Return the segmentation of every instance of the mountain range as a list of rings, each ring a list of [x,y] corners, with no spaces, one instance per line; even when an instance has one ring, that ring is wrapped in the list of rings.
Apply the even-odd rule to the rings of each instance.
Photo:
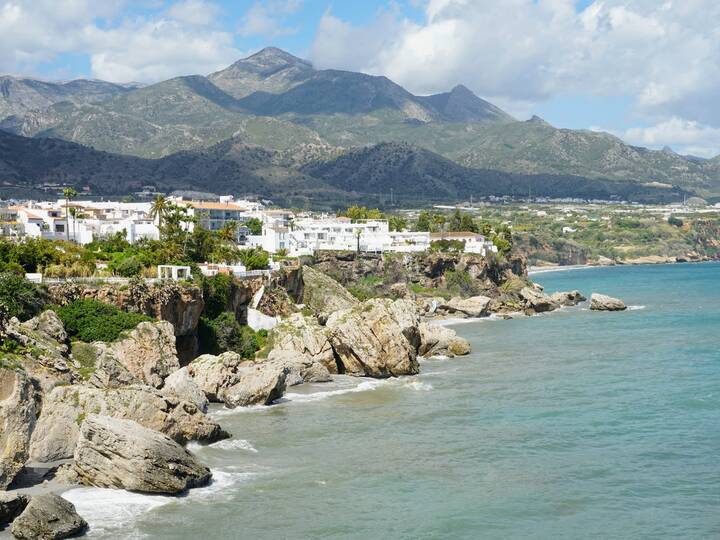
[[[188,176],[182,165],[192,164],[192,186],[214,191],[249,192],[268,195],[313,198],[313,189],[340,199],[386,194],[390,187],[417,200],[450,200],[471,195],[543,193],[555,196],[603,195],[661,201],[684,193],[713,198],[720,196],[720,158],[705,160],[628,145],[614,135],[586,130],[558,129],[537,117],[521,122],[459,84],[447,93],[417,97],[387,78],[348,71],[315,69],[310,63],[272,46],[206,77],[197,75],[179,77],[148,86],[111,84],[98,81],[55,83],[5,77],[0,78],[0,129],[18,137],[0,139],[0,183],[74,181],[106,193],[154,183],[163,188],[180,188]],[[28,160],[34,150],[44,157],[29,165],[6,153],[10,147],[23,147]]]

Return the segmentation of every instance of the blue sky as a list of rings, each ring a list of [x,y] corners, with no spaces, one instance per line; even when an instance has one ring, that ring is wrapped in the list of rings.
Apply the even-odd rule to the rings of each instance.
[[[720,4],[715,0],[191,0],[0,0],[0,72],[56,79],[91,77],[122,82],[134,80],[149,83],[184,74],[207,74],[270,44],[311,60],[319,68],[341,68],[388,76],[414,93],[425,94],[447,90],[460,82],[522,120],[536,113],[558,127],[608,130],[634,144],[658,148],[667,145],[680,152],[708,156],[720,154],[720,110],[715,106],[720,96]]]

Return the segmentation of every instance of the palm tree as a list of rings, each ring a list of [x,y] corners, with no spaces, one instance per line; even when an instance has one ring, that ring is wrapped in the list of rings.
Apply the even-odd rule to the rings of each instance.
[[[361,228],[358,228],[355,233],[357,241],[357,253],[360,253],[360,239],[363,232]]]
[[[217,232],[218,236],[223,242],[233,243],[237,240],[238,223],[234,221],[229,221],[224,223],[223,227]]]
[[[73,238],[76,242],[76,222],[78,215],[78,209],[74,207],[69,209],[69,212],[72,217]]]
[[[65,198],[65,212],[66,224],[65,228],[67,242],[70,240],[69,227],[69,201],[74,198],[78,195],[77,191],[73,187],[63,188],[63,195]]]
[[[150,216],[152,220],[157,220],[157,226],[160,231],[162,227],[162,220],[167,213],[169,209],[169,205],[165,198],[161,195],[157,195],[151,205],[150,212]]]

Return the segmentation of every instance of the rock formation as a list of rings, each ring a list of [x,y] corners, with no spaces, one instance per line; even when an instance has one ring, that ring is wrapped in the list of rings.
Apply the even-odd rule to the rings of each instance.
[[[332,380],[329,370],[321,363],[300,353],[287,350],[275,349],[269,353],[266,363],[276,364],[287,368],[286,385],[288,387],[306,383],[315,383],[328,382]]]
[[[573,290],[575,291],[559,292],[553,293],[550,297],[553,303],[563,306],[574,306],[578,304],[587,300],[579,290]]]
[[[74,456],[73,471],[80,483],[100,487],[116,488],[142,492],[176,494],[191,488],[207,484],[211,477],[209,469],[197,462],[191,453],[167,436],[146,428],[131,420],[125,420],[90,414],[83,422]]]
[[[268,362],[267,363],[257,364],[240,367],[236,372],[237,382],[223,391],[221,395],[224,402],[228,407],[259,405],[269,405],[284,395],[286,387],[286,378],[289,372],[288,368],[280,364]]]
[[[489,313],[488,309],[491,301],[491,299],[485,296],[474,296],[469,298],[464,298],[455,297],[448,301],[441,303],[438,307],[439,310],[452,314],[456,314],[467,317],[474,318],[487,316]]]
[[[23,372],[0,368],[0,489],[6,489],[22,469],[29,456],[30,438],[35,424],[36,414],[34,392],[33,387],[28,377]]]
[[[144,383],[157,388],[161,387],[165,378],[173,372],[180,368],[175,345],[175,338],[172,326],[169,322],[142,322],[123,339],[115,342],[111,346],[112,352],[117,360],[126,367],[131,374]]]
[[[622,311],[627,309],[627,307],[623,301],[619,299],[596,293],[591,294],[591,304],[590,309],[596,311]]]
[[[189,373],[186,366],[174,372],[165,379],[165,384],[162,389],[163,394],[173,396],[179,399],[188,401],[194,404],[203,413],[207,412],[209,402],[205,394],[199,387]]]
[[[87,524],[83,518],[78,515],[73,504],[56,494],[48,493],[49,494],[34,495],[20,516],[15,519],[12,525],[11,532],[16,538],[26,540],[50,540],[66,538],[76,535],[86,529]]]
[[[188,372],[198,386],[205,394],[208,400],[212,402],[222,402],[222,392],[237,382],[238,378],[236,374],[238,369],[244,362],[240,355],[234,352],[226,352],[216,356],[209,354],[203,355],[197,358],[187,366]]]
[[[90,414],[100,414],[111,417],[134,420],[147,428],[156,430],[167,435],[179,443],[195,440],[203,442],[213,442],[229,436],[217,423],[205,415],[191,402],[167,395],[147,386],[136,386],[105,390],[81,386],[56,387],[46,398],[42,412],[32,435],[30,456],[33,461],[48,462],[72,457],[83,420]]]
[[[0,492],[0,530],[22,513],[31,499],[26,495],[15,492]]]
[[[322,364],[332,373],[337,373],[337,367],[331,345],[325,328],[320,325],[315,317],[306,317],[300,314],[294,314],[274,328],[269,338],[274,351],[289,351],[305,356]]]
[[[348,292],[343,286],[327,275],[308,266],[302,267],[302,275],[303,291],[302,302],[316,314],[321,322],[326,320],[330,314],[336,311],[351,308],[358,305],[359,301]]]
[[[450,357],[470,354],[470,344],[466,339],[459,337],[455,331],[446,327],[428,323],[422,322],[419,326],[421,341],[418,354],[425,357],[438,356],[446,356]]]
[[[536,313],[541,313],[556,310],[559,306],[557,303],[553,301],[551,297],[544,293],[538,285],[533,287],[526,287],[522,288],[519,294],[526,307],[526,310]]]

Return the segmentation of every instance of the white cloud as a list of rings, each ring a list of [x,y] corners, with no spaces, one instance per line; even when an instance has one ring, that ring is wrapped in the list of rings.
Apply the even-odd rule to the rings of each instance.
[[[285,26],[285,21],[288,16],[298,10],[302,4],[302,0],[267,0],[254,2],[243,17],[238,33],[243,36],[253,36],[274,37],[296,33],[299,29]]]
[[[0,72],[32,72],[38,64],[51,61],[59,54],[69,52],[85,53],[90,56],[91,76],[115,82],[139,81],[153,82],[179,75],[211,72],[230,64],[242,54],[234,47],[234,35],[216,27],[215,20],[219,12],[215,4],[201,0],[182,0],[173,4],[161,15],[131,18],[120,18],[125,0],[0,0]]]
[[[674,115],[720,127],[720,109],[716,105],[720,92],[720,40],[716,31],[720,26],[720,3],[715,0],[596,0],[583,11],[577,12],[575,0],[430,0],[424,3],[425,21],[418,23],[384,10],[368,26],[354,26],[327,12],[322,19],[311,53],[314,64],[324,67],[341,67],[385,75],[418,93],[442,92],[457,83],[463,83],[486,98],[501,97],[507,103],[517,102],[519,110],[561,94],[608,96],[629,95],[633,97],[639,113],[659,121]]]
[[[695,155],[703,157],[713,157],[720,154],[720,129],[701,124],[697,122],[684,120],[678,117],[674,117],[651,127],[628,129],[624,134],[624,138],[634,144],[656,148],[669,146],[679,153]]]

